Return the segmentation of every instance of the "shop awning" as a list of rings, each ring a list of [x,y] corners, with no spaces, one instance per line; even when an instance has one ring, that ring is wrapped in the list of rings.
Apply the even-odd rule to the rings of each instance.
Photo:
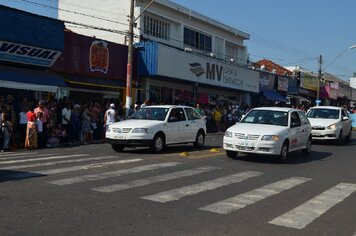
[[[272,101],[287,102],[288,100],[279,93],[275,91],[271,90],[262,90],[263,94],[266,98],[268,100]]]
[[[125,81],[121,79],[116,80],[101,78],[95,77],[91,77],[75,75],[65,75],[65,81],[70,85],[77,85],[87,87],[91,87],[113,89],[117,90],[118,89],[125,89],[126,87],[126,81]]]
[[[44,71],[30,69],[18,68],[8,66],[4,66],[0,65],[0,87],[16,89],[30,90],[37,91],[43,91],[57,93],[59,87],[65,87],[67,86],[62,77],[56,73]]]

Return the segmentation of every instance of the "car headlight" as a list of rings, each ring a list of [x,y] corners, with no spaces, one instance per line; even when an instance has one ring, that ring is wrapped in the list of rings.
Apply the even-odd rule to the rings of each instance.
[[[122,132],[121,128],[111,128],[113,129],[109,128],[113,131],[111,132],[118,133],[122,133]]]
[[[225,131],[225,137],[227,137],[232,138],[233,134],[233,133],[229,131]]]
[[[106,126],[106,132],[111,132],[110,126]]]
[[[327,129],[336,129],[337,127],[337,123],[333,123],[335,124],[332,124],[328,126],[327,125]]]
[[[146,128],[133,128],[135,129],[131,132],[134,133],[148,133],[148,129]]]
[[[280,140],[280,136],[276,135],[265,135],[262,137],[262,141],[275,141],[275,142]]]

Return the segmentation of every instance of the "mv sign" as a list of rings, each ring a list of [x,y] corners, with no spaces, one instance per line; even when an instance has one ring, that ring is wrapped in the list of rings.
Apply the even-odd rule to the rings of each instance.
[[[200,77],[205,74],[206,83],[215,84],[217,84],[221,86],[228,87],[241,88],[243,85],[243,80],[239,79],[238,77],[238,73],[237,68],[230,67],[212,63],[208,62],[204,65],[206,67],[203,67],[200,63],[194,62],[196,63],[189,63],[190,67],[190,71],[197,77]]]
[[[4,41],[0,41],[0,60],[28,64],[40,66],[48,67],[52,66],[54,62],[58,59],[62,52],[53,50],[40,48],[21,44]]]

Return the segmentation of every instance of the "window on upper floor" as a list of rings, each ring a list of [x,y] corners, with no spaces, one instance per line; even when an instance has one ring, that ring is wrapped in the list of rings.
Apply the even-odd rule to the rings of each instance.
[[[202,33],[191,29],[189,28],[184,27],[184,44],[193,48],[207,52],[211,52],[212,50],[212,37],[208,35]]]
[[[170,38],[170,24],[160,19],[155,18],[150,16],[145,15],[144,18],[144,33],[151,36],[162,39],[167,40],[171,39]]]
[[[238,47],[230,43],[226,43],[226,48],[225,52],[226,56],[226,59],[230,59],[233,58],[236,62],[240,62],[238,60]]]

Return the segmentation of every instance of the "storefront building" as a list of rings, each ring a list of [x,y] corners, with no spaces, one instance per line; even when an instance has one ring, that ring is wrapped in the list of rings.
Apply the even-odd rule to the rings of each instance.
[[[286,77],[280,77],[276,74],[270,73],[266,71],[258,71],[259,75],[259,84],[260,94],[258,103],[254,105],[257,106],[271,106],[275,104],[276,103],[282,102],[283,103],[287,102],[286,95],[287,90],[288,92],[288,81]],[[281,78],[280,80],[279,82],[279,78]]]
[[[52,70],[60,74],[68,86],[61,89],[61,96],[66,96],[78,101],[101,101],[106,98],[110,98],[115,99],[120,102],[123,102],[123,96],[125,95],[126,81],[127,55],[128,51],[127,46],[109,42],[95,38],[90,37],[77,34],[66,30],[64,34],[65,49],[62,55],[53,66]],[[136,67],[134,63],[133,72],[134,79],[136,76]],[[137,62],[136,57],[133,62]],[[134,87],[134,95],[135,93],[135,84]]]
[[[66,86],[66,84],[59,75],[48,71],[51,66],[57,61],[64,49],[64,23],[60,21],[45,17],[29,13],[0,5],[0,95],[5,96],[12,95],[16,100],[20,100],[25,97],[40,98],[48,98],[57,96],[61,88]]]
[[[237,104],[251,104],[250,93],[258,94],[259,90],[259,72],[247,68],[197,54],[189,53],[167,46],[153,42],[145,42],[136,45],[139,50],[138,75],[143,89],[145,98],[155,103],[192,104],[196,103],[207,104],[213,104],[227,102]]]

